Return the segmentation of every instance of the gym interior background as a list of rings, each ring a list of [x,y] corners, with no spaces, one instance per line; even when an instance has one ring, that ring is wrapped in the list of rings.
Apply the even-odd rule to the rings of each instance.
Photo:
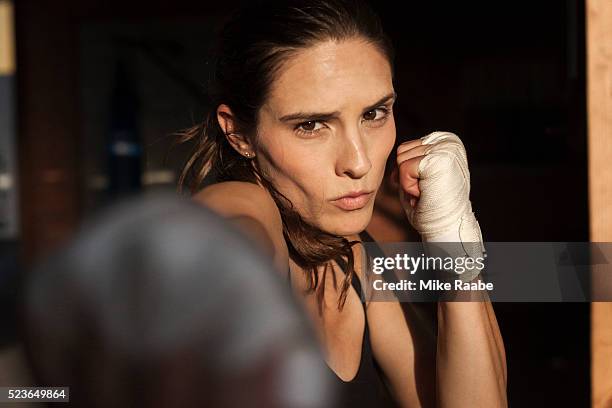
[[[11,352],[18,346],[14,308],[14,291],[27,268],[70,237],[91,212],[126,193],[173,189],[188,148],[172,146],[172,133],[199,121],[207,105],[205,82],[208,74],[207,53],[214,30],[236,2],[110,0],[18,1],[13,4],[15,65],[0,73],[0,142],[0,226],[2,230],[0,287],[3,318],[0,337],[5,367],[19,363]],[[472,200],[486,241],[589,241],[585,32],[585,2],[578,0],[519,1],[489,2],[408,2],[399,13],[395,1],[373,3],[396,47],[396,118],[399,141],[416,138],[435,130],[448,130],[461,135],[468,151],[472,176]],[[574,407],[590,406],[590,381],[589,304],[512,304],[496,303],[495,307],[507,349],[509,405],[519,407],[553,406]],[[28,373],[0,369],[0,380],[5,382]]]

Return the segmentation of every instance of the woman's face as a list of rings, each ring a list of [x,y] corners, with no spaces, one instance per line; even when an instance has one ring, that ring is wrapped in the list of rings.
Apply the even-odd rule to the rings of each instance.
[[[272,85],[268,99],[259,112],[259,122],[256,149],[258,164],[279,191],[289,198],[304,220],[334,235],[348,236],[364,231],[371,218],[375,195],[381,183],[387,159],[394,144],[396,134],[392,106],[395,99],[390,65],[383,53],[374,46],[361,39],[353,39],[340,42],[328,41],[297,52],[283,64]]]

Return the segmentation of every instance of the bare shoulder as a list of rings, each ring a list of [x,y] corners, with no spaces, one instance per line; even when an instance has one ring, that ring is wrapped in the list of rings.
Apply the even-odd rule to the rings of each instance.
[[[288,253],[283,234],[283,225],[279,210],[269,192],[262,187],[253,183],[238,181],[228,181],[210,185],[201,190],[192,197],[194,201],[207,207],[224,217],[236,220],[252,232],[259,229],[266,233],[273,245],[276,253],[275,258],[282,265]],[[260,236],[259,232],[255,231],[254,237]]]
[[[270,217],[270,219],[260,221],[274,221],[274,217],[280,219],[280,214],[276,205],[270,194],[262,187],[252,183],[240,181],[229,181],[209,185],[194,195],[193,198],[198,203],[205,205],[224,216],[230,217],[237,216],[251,216],[259,220],[263,217]]]

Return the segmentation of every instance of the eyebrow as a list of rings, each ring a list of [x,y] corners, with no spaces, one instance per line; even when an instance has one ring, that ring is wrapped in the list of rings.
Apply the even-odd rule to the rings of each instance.
[[[283,122],[293,121],[298,119],[303,120],[319,120],[323,121],[338,117],[341,113],[338,111],[331,112],[299,112],[286,115],[282,116],[279,120]],[[364,112],[367,112],[376,108],[390,101],[391,100],[395,100],[397,96],[396,92],[393,91],[380,99],[375,103],[371,105],[364,109]]]

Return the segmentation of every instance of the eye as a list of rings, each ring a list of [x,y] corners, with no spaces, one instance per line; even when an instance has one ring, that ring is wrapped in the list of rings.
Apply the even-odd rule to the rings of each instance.
[[[323,126],[321,122],[312,120],[313,121],[309,121],[303,122],[301,123],[296,126],[296,130],[300,133],[308,135],[312,134],[317,132],[323,128]]]
[[[385,107],[381,107],[368,111],[363,114],[363,118],[367,121],[377,121],[382,120],[386,118],[389,112],[389,110]]]

